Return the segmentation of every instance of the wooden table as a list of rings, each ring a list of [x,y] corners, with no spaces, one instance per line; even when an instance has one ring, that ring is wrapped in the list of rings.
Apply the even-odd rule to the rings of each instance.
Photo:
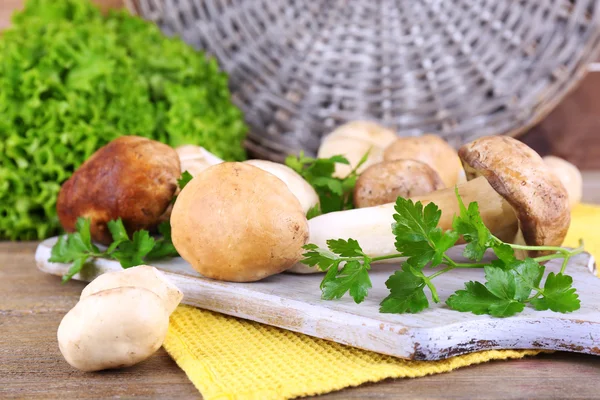
[[[121,397],[164,398],[200,398],[199,394],[184,374],[162,349],[147,361],[125,370],[84,373],[74,370],[63,360],[57,346],[56,331],[62,317],[76,302],[85,283],[73,281],[61,286],[59,277],[47,275],[37,270],[33,257],[37,242],[19,243],[0,242],[0,397],[69,399]],[[449,373],[417,379],[401,379],[366,385],[323,396],[327,399],[369,398],[386,399],[469,399],[478,398],[501,399],[583,399],[600,398],[600,358],[575,354],[557,353],[520,360],[492,362],[462,369]],[[584,177],[584,201],[600,203],[600,172],[587,172]]]

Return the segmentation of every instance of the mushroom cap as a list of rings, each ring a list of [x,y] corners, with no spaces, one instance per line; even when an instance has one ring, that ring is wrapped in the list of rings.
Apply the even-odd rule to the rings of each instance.
[[[346,157],[351,165],[336,164],[335,177],[346,177],[357,164],[367,151],[370,151],[368,159],[358,170],[359,174],[369,166],[379,162],[383,160],[383,150],[398,137],[392,130],[373,122],[367,121],[353,121],[340,126],[328,135],[323,138],[318,153],[318,158],[327,158],[336,155],[342,155]]]
[[[180,255],[205,277],[221,280],[240,282],[255,281],[280,272],[290,267],[302,257],[303,248],[308,239],[308,223],[300,203],[282,180],[270,173],[248,164],[233,162],[225,162],[208,168],[188,183],[178,196],[171,215],[172,241]]]
[[[559,180],[546,165],[539,154],[520,141],[506,136],[490,136],[480,138],[460,148],[459,155],[463,162],[467,178],[470,180],[478,176],[484,176],[490,184],[512,207],[517,217],[524,240],[529,245],[561,246],[570,224],[570,212],[567,192]]]
[[[396,160],[375,164],[366,169],[358,178],[354,191],[354,203],[357,208],[369,207],[394,202],[399,197],[407,198],[413,196],[423,195],[445,187],[438,173],[425,163],[414,160]]]
[[[546,156],[542,158],[546,164],[554,173],[563,184],[568,194],[571,207],[581,202],[583,191],[583,182],[581,173],[577,167],[564,159],[554,156]]]
[[[433,134],[428,134],[417,137],[402,137],[398,138],[385,149],[383,157],[384,161],[389,161],[401,159],[414,159],[426,163],[439,174],[446,187],[451,187],[464,180],[464,174],[461,163],[456,150],[451,146],[441,137]]]
[[[319,198],[313,187],[298,173],[286,165],[266,160],[248,160],[243,162],[252,165],[265,171],[271,173],[280,179],[286,184],[288,188],[296,197],[299,201],[305,213],[306,213],[319,202]]]
[[[159,224],[162,216],[169,206],[177,188],[177,180],[181,174],[179,157],[174,149],[160,142],[137,136],[122,136],[112,141],[95,152],[61,187],[57,201],[57,214],[64,229],[69,232],[74,231],[77,217],[91,218],[91,234],[94,241],[109,245],[113,240],[107,226],[107,222],[121,218],[129,234],[141,229],[151,230]]]

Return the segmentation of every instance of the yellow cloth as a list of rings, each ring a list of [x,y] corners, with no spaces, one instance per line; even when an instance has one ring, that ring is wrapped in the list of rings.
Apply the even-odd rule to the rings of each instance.
[[[208,311],[180,305],[172,316],[164,347],[207,400],[244,399],[268,400],[287,399],[301,396],[321,394],[369,382],[374,382],[389,378],[412,378],[450,371],[454,369],[491,360],[518,358],[539,353],[539,351],[518,351],[508,350],[479,352],[455,357],[446,360],[425,362],[404,360],[354,348],[281,329]],[[595,235],[595,227],[600,226],[600,206],[580,205],[573,210],[573,220],[565,245],[576,247],[580,237],[584,238],[587,250],[594,254],[600,254],[600,238]]]

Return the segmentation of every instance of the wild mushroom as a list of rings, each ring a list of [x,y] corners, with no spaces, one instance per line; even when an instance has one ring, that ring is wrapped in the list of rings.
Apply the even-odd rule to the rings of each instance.
[[[545,156],[543,159],[546,164],[559,179],[567,191],[571,208],[580,203],[582,198],[583,190],[583,182],[581,173],[577,167],[564,159],[554,156]]]
[[[79,302],[63,318],[58,328],[57,337],[60,350],[66,361],[72,366],[83,371],[94,371],[131,366],[151,356],[162,344],[167,332],[170,315],[182,298],[181,292],[153,267],[143,266],[103,275],[90,283],[83,292]]]
[[[292,169],[287,166],[282,164],[264,160],[248,160],[243,162],[254,166],[274,175],[285,183],[290,191],[294,194],[299,201],[305,213],[305,214],[319,202],[319,199],[317,194],[313,187],[300,175]]]
[[[353,200],[356,208],[370,207],[393,202],[399,197],[407,198],[412,196],[423,195],[445,187],[438,174],[425,163],[414,160],[396,160],[375,164],[366,169],[359,177],[355,186]]]
[[[187,171],[194,177],[204,170],[209,167],[223,162],[224,161],[200,146],[192,145],[184,145],[178,147],[175,149],[179,157],[181,165],[181,171]]]
[[[91,235],[95,241],[109,245],[113,240],[107,226],[107,222],[121,218],[129,234],[141,229],[150,230],[157,226],[171,202],[177,188],[177,180],[181,174],[179,159],[174,149],[162,143],[141,137],[133,136],[124,136],[114,140],[94,153],[62,186],[57,199],[57,211],[61,224],[67,232],[74,231],[77,217],[91,218]]]
[[[455,149],[439,136],[431,134],[428,134],[417,137],[402,137],[398,138],[385,149],[383,157],[384,161],[390,161],[402,159],[414,159],[426,163],[439,174],[446,187],[450,187],[460,183],[464,182],[464,174],[460,159]]]
[[[301,258],[303,251],[302,247],[308,241],[308,225],[304,210],[298,200],[283,181],[270,173],[247,163],[225,162],[209,168],[189,182],[177,197],[171,217],[173,243],[181,256],[196,270],[205,277],[221,280],[241,282],[255,281],[286,270]]]
[[[358,171],[360,173],[370,166],[383,160],[383,152],[385,148],[397,138],[396,134],[391,130],[373,122],[367,121],[355,121],[344,124],[323,138],[318,153],[318,158],[327,158],[336,155],[342,155],[346,157],[351,165],[336,164],[335,176],[342,178],[346,177],[368,151],[369,155],[367,160]]]
[[[551,172],[537,153],[524,144],[512,138],[501,136],[492,136],[478,139],[462,147],[459,151],[469,182],[456,186],[465,204],[476,201],[485,224],[492,233],[504,241],[516,243],[522,239],[528,245],[561,245],[570,223],[570,215],[567,194],[561,183]],[[352,238],[358,240],[367,255],[375,257],[395,254],[394,237],[389,226],[393,222],[394,202],[383,205],[319,215],[309,221],[310,238],[309,242],[325,248],[327,240],[333,238]],[[421,196],[412,197],[413,201],[434,202],[443,212],[438,226],[444,229],[451,229],[453,216],[459,212],[453,186]],[[302,273],[319,272],[302,265],[297,265],[289,271]]]

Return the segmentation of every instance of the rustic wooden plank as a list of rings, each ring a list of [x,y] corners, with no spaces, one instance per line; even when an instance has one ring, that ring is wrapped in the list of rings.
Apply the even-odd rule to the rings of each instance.
[[[59,277],[39,272],[35,267],[34,254],[37,243],[20,243],[0,242],[0,332],[0,398],[39,398],[58,399],[103,398],[118,396],[129,398],[170,398],[193,399],[199,398],[197,391],[162,349],[146,362],[125,370],[88,374],[75,371],[62,360],[56,344],[56,329],[64,313],[76,303],[84,283],[73,281],[61,286]],[[577,354],[557,353],[528,359],[494,362],[419,379],[397,379],[344,390],[323,397],[334,399],[469,399],[477,398],[504,399],[526,398],[531,399],[543,399],[594,398],[600,391],[600,381],[596,379],[600,371],[600,364],[597,357]]]
[[[443,302],[435,304],[430,300],[431,308],[417,314],[383,314],[379,312],[379,302],[390,293],[384,283],[398,266],[385,264],[374,266],[369,275],[373,286],[364,302],[358,306],[347,296],[338,301],[324,301],[320,299],[321,274],[296,275],[292,274],[279,274],[258,282],[248,283],[221,282],[201,277],[186,261],[179,257],[154,263],[184,294],[184,303],[318,337],[376,352],[409,359],[434,360],[486,349],[532,349],[565,350],[600,355],[600,305],[597,301],[600,296],[600,281],[593,276],[590,269],[594,264],[593,257],[582,253],[570,260],[568,269],[581,300],[581,309],[568,315],[549,311],[539,312],[529,307],[512,318],[496,318],[452,311]],[[481,269],[463,269],[435,278],[440,298],[445,299],[457,290],[464,288],[464,282],[485,279]],[[70,265],[48,262],[51,248],[57,240],[53,238],[41,243],[36,252],[36,263],[42,271],[63,276],[68,270]],[[88,265],[81,274],[74,275],[74,279],[89,281],[106,272],[122,270],[120,264],[113,260],[98,259]],[[553,260],[546,265],[546,271],[559,272],[561,261]],[[463,249],[460,245],[450,250],[452,259],[459,259]]]

